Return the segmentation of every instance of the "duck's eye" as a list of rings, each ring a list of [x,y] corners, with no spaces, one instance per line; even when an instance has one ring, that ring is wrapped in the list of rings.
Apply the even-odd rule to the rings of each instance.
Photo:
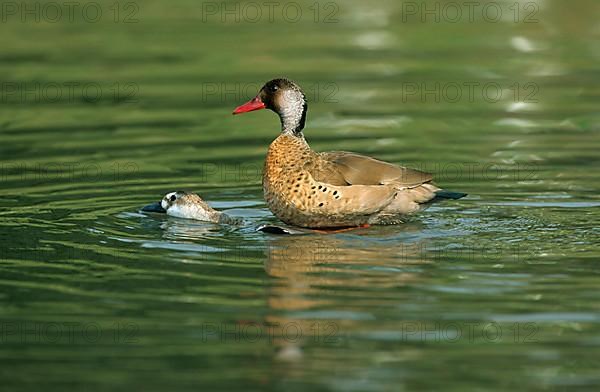
[[[170,200],[172,202],[174,202],[176,199],[177,198],[176,195],[171,195]]]

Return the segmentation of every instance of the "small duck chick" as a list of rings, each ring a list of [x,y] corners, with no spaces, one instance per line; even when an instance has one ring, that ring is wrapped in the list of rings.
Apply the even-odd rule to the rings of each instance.
[[[224,213],[215,210],[211,207],[197,194],[184,191],[177,191],[166,194],[161,201],[161,205],[168,215],[180,218],[199,220],[222,224],[229,224],[233,225],[242,223],[240,219],[234,218]]]

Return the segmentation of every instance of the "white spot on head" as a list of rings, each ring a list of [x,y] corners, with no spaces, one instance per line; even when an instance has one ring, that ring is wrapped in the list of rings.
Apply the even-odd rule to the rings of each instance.
[[[171,192],[167,194],[166,194],[162,200],[161,199],[161,204],[162,208],[168,211],[169,208],[171,204],[170,200],[172,196],[176,196],[176,193],[178,192]]]

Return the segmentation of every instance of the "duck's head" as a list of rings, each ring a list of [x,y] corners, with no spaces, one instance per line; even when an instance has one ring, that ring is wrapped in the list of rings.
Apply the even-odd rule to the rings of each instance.
[[[184,201],[182,200],[188,193],[184,191],[177,191],[175,192],[171,192],[166,194],[161,201],[161,207],[168,212],[170,208],[177,204],[180,204]]]
[[[307,109],[307,105],[305,96],[300,87],[292,81],[284,78],[279,79],[274,79],[268,82],[262,87],[257,96],[248,102],[238,107],[234,110],[233,114],[240,114],[262,109],[270,109],[279,115],[282,127],[282,132],[296,135],[300,135],[305,124]]]
[[[183,191],[175,191],[166,194],[161,201],[161,205],[168,215],[169,215],[181,218],[194,219],[206,221],[218,221],[218,215],[219,213],[212,208],[198,195],[194,193]]]

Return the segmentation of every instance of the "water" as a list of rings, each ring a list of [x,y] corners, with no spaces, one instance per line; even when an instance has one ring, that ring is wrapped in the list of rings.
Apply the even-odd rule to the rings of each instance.
[[[0,64],[3,86],[0,114],[2,171],[0,235],[2,253],[0,275],[0,379],[7,390],[84,388],[88,390],[242,389],[387,390],[418,389],[598,388],[600,340],[598,160],[600,120],[598,110],[599,4],[593,0],[521,2],[517,23],[509,2],[494,2],[505,14],[497,24],[476,13],[473,23],[465,15],[455,24],[445,15],[423,23],[407,2],[320,3],[316,24],[313,3],[299,2],[304,15],[296,24],[276,13],[272,24],[265,16],[253,24],[242,10],[222,22],[218,2],[210,10],[190,1],[119,4],[118,15],[110,2],[97,3],[105,13],[96,24],[81,16],[55,23],[29,21],[3,13]],[[232,118],[231,109],[253,96],[263,82],[284,74],[303,85],[311,102],[306,136],[315,150],[351,150],[434,172],[440,186],[469,193],[468,198],[435,206],[403,226],[377,227],[332,235],[274,236],[254,232],[256,225],[275,221],[262,200],[260,173],[266,149],[279,130],[275,115],[265,111]],[[140,207],[177,188],[196,191],[217,208],[246,219],[244,227],[225,227],[137,213]]]

